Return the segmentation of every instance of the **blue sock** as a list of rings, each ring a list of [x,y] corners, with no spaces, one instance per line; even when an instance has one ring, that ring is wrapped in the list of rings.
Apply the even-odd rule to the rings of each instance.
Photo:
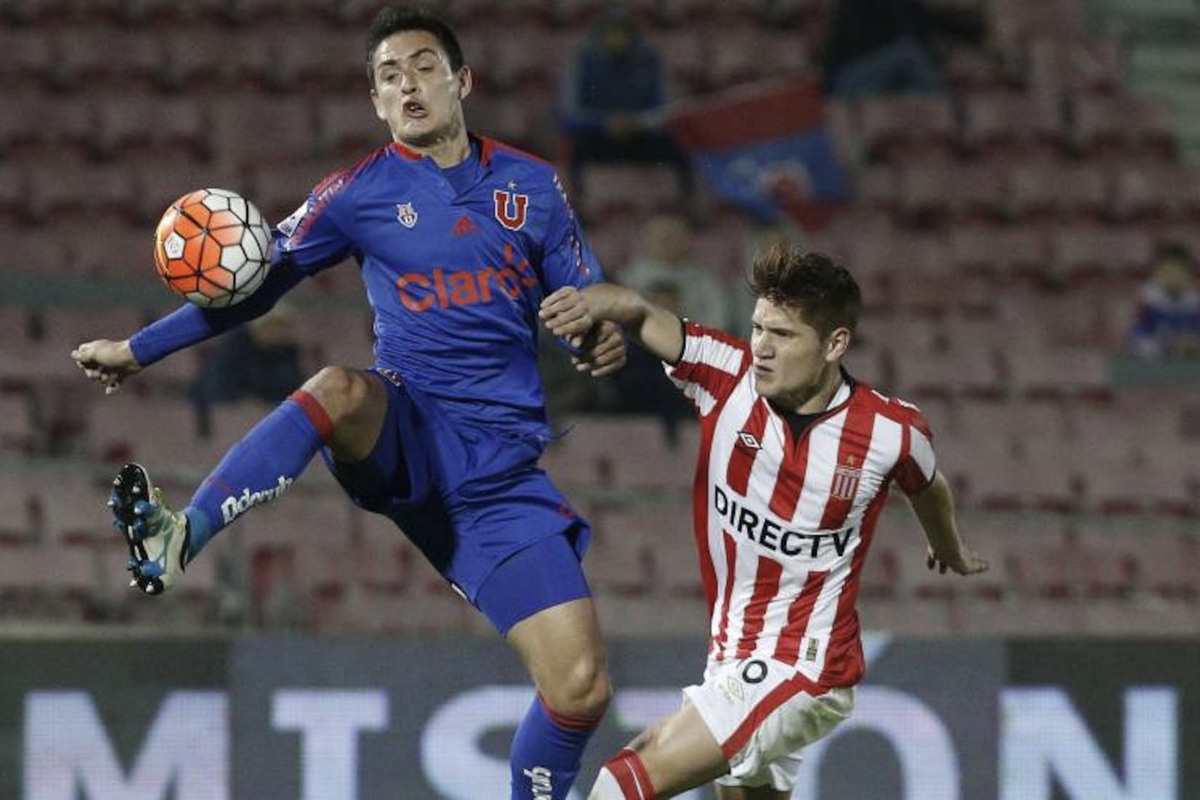
[[[330,427],[328,417],[312,397],[303,392],[298,392],[260,421],[238,442],[232,447],[196,491],[184,512],[188,518],[190,535],[188,560],[194,557],[214,535],[251,507],[278,497],[303,471],[318,451]]]
[[[510,758],[512,773],[512,800],[565,800],[580,768],[582,753],[599,723],[600,719],[572,718],[558,714],[547,708],[539,694],[534,701],[514,737]]]

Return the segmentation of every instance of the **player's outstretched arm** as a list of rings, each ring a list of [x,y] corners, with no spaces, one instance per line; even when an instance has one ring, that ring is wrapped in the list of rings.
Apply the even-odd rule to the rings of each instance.
[[[104,386],[106,394],[111,394],[119,389],[126,378],[140,371],[142,367],[134,356],[128,339],[117,341],[101,339],[82,343],[72,351],[71,357],[82,370],[88,379],[98,381]]]
[[[608,320],[619,325],[648,351],[664,361],[675,362],[681,357],[684,341],[684,331],[680,318],[673,313],[649,302],[636,291],[609,283],[597,283],[580,290],[573,287],[563,287],[544,299],[540,311],[542,321],[552,334],[570,339],[582,336],[598,322]]]
[[[948,569],[960,575],[968,575],[986,571],[989,566],[988,562],[965,544],[957,529],[953,493],[947,480],[940,471],[935,474],[933,481],[923,490],[907,497],[926,536],[928,543],[926,566],[944,574]]]

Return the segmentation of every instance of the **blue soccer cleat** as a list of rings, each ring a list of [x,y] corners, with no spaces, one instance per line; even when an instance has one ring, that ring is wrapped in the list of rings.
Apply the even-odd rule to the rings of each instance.
[[[187,519],[183,513],[173,511],[165,505],[160,490],[152,486],[147,471],[139,463],[126,464],[114,480],[109,502],[113,515],[113,525],[124,537],[130,552],[128,568],[132,575],[130,586],[135,586],[152,595],[161,594],[177,582],[183,574],[188,535]]]

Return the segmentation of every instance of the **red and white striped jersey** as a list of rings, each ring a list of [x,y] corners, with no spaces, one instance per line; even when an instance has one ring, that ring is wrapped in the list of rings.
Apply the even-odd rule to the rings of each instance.
[[[929,425],[916,407],[847,378],[824,413],[796,439],[787,423],[756,390],[748,343],[721,331],[688,322],[683,356],[668,373],[698,410],[702,433],[694,487],[694,529],[711,617],[710,660],[768,657],[790,664],[815,683],[829,687],[855,684],[864,670],[856,603],[861,569],[892,481],[908,494],[925,488],[934,477],[935,461]]]

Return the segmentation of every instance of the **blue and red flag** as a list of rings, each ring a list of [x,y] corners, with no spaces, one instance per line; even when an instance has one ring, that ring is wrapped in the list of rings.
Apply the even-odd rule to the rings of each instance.
[[[740,87],[671,110],[665,122],[678,142],[690,155],[694,167],[723,197],[758,217],[768,219],[786,214],[806,226],[822,225],[831,213],[849,198],[849,182],[829,131],[825,128],[822,98],[818,82],[807,77]]]

